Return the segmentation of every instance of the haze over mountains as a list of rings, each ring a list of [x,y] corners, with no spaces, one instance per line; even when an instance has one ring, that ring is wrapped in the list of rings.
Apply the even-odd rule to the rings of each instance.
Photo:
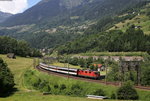
[[[109,16],[114,16],[126,9],[128,9],[134,5],[132,4],[136,5],[139,1],[144,1],[142,0],[42,0],[41,2],[25,11],[24,13],[17,14],[10,17],[5,21],[1,24],[0,31],[0,35],[5,35],[13,37],[19,39],[23,39],[29,42],[31,46],[38,48],[53,48],[57,46],[65,43],[83,35],[83,34],[87,28],[88,29],[91,25],[96,24],[96,22],[104,17]]]
[[[5,13],[0,11],[0,23],[4,21],[11,16],[13,15],[9,13]]]
[[[6,21],[2,24],[8,26],[20,25],[37,23],[42,22],[47,22],[47,20],[50,24],[52,22],[56,22],[56,18],[58,19],[57,22],[61,23],[60,22],[64,23],[60,20],[67,20],[68,18],[68,16],[77,16],[76,20],[80,21],[98,18],[106,15],[107,14],[113,14],[122,9],[128,5],[132,4],[138,1],[139,0],[42,0],[42,1],[38,3],[38,4],[27,10],[23,13],[15,15],[11,17]]]

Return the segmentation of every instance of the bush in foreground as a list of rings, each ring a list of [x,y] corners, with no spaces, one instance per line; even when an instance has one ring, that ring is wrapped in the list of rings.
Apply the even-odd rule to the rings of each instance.
[[[112,91],[111,98],[112,99],[116,99],[116,94],[113,92]]]
[[[11,93],[15,84],[14,82],[14,78],[11,72],[7,66],[6,62],[5,64],[4,62],[0,57],[0,96],[6,96]]]
[[[117,98],[121,100],[137,100],[139,97],[136,90],[135,90],[130,82],[128,82],[126,83],[118,89],[117,94]]]
[[[92,94],[99,96],[105,96],[105,94],[103,90],[102,89],[98,89]]]

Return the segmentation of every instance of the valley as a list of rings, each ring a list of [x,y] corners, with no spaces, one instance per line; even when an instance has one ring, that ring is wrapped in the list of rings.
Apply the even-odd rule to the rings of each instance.
[[[0,11],[0,86],[0,101],[75,101],[100,101],[97,99],[91,99],[87,98],[87,95],[97,96],[101,98],[106,97],[106,101],[138,100],[149,101],[150,99],[150,0],[41,0],[36,4],[20,13],[14,14],[5,13]],[[28,0],[26,5],[30,6],[29,2]],[[13,4],[13,1],[8,2]]]

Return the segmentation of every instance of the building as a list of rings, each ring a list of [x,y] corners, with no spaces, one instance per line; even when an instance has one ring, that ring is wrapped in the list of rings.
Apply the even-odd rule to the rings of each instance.
[[[12,59],[16,59],[16,57],[14,53],[9,53],[8,52],[7,57]]]
[[[97,67],[97,71],[104,71],[105,69],[105,67],[101,64],[93,64],[95,68],[96,67]]]

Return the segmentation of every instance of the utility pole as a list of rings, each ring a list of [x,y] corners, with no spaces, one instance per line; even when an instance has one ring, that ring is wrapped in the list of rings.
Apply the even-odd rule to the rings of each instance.
[[[38,65],[40,63],[40,59],[38,57]]]
[[[69,62],[68,64],[68,80],[69,78]]]
[[[36,68],[36,60],[37,59],[33,58],[33,67]]]
[[[67,62],[68,74],[68,80],[69,78],[69,59],[67,55]]]
[[[105,81],[106,86],[107,84],[107,71],[108,63],[106,59],[105,62],[105,70],[106,68],[105,72],[106,70]]]
[[[71,8],[69,8],[69,20],[71,26]],[[68,80],[69,78],[69,59],[67,55],[68,68]],[[69,0],[69,5],[73,5],[72,4],[71,0]],[[68,35],[69,30],[68,28],[67,33]]]

